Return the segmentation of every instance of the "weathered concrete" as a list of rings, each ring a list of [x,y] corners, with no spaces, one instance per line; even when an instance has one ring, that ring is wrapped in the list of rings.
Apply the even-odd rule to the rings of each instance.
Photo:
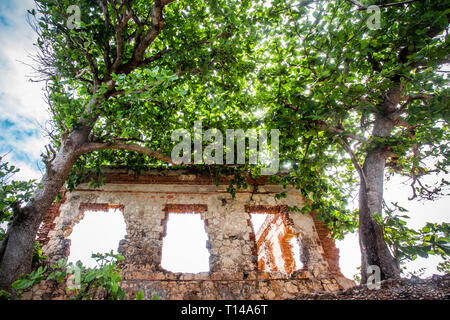
[[[247,190],[238,190],[234,199],[227,191],[227,180],[223,179],[217,188],[211,178],[182,171],[153,171],[137,176],[124,171],[117,170],[106,173],[107,183],[99,189],[90,189],[86,183],[70,193],[66,192],[62,201],[54,205],[42,227],[39,239],[43,245],[43,252],[54,262],[63,257],[67,257],[70,251],[70,242],[67,238],[76,222],[82,219],[84,211],[118,208],[123,211],[127,234],[120,243],[119,251],[125,258],[122,267],[122,286],[130,299],[141,289],[149,298],[156,292],[161,299],[285,299],[301,294],[318,291],[333,291],[350,287],[354,283],[343,277],[339,269],[337,249],[325,228],[310,215],[289,211],[288,206],[302,206],[302,198],[299,192],[293,188],[286,189],[287,197],[277,201],[273,195],[284,190],[279,186],[266,184],[265,180],[253,181]],[[201,215],[208,237],[206,245],[210,253],[210,272],[195,274],[169,272],[161,268],[161,250],[168,214],[191,212]],[[264,213],[271,214],[260,232],[255,235],[250,218],[250,213]],[[289,242],[292,237],[298,239],[303,268],[297,271]],[[44,282],[30,298],[37,298],[48,290]],[[275,254],[279,262],[270,262],[268,257]]]

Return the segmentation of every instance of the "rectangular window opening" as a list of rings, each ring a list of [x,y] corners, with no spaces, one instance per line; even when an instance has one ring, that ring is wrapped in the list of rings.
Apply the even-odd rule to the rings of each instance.
[[[92,210],[86,209],[81,215],[80,221],[74,225],[71,233],[68,238],[71,242],[68,261],[75,263],[80,260],[85,267],[93,267],[97,266],[97,262],[91,256],[98,253],[102,254],[112,252],[117,254],[120,240],[124,239],[126,232],[126,226],[122,210],[114,208],[103,210]]]
[[[169,213],[166,226],[166,235],[163,239],[161,263],[161,267],[166,270],[173,272],[191,273],[210,272],[209,261],[210,254],[206,246],[208,238],[205,228],[205,224],[199,213]]]

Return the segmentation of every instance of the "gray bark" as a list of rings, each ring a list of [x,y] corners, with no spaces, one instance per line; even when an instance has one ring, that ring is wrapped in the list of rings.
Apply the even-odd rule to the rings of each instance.
[[[91,130],[88,126],[82,129],[73,131],[65,141],[53,160],[48,166],[47,171],[41,182],[43,188],[38,188],[32,201],[24,207],[18,210],[8,228],[7,240],[2,249],[3,253],[0,259],[0,290],[10,290],[12,284],[18,277],[21,273],[29,273],[31,270],[31,261],[35,239],[39,226],[66,180],[71,168],[80,155],[80,150],[83,144],[87,142],[88,136]]]
[[[359,197],[359,238],[362,262],[361,267],[362,283],[367,283],[368,276],[367,271],[368,266],[375,265],[379,267],[381,272],[381,280],[391,278],[399,278],[400,272],[398,263],[391,253],[384,240],[383,229],[375,220],[374,215],[382,213],[384,169],[385,169],[386,158],[389,154],[385,148],[379,148],[369,151],[365,159],[362,170],[364,174],[361,178]],[[397,109],[401,94],[401,85],[398,83],[398,87],[392,88],[387,92],[384,102],[378,106],[379,110],[375,118],[375,124],[373,129],[372,136],[377,137],[387,137],[391,134],[398,116]]]

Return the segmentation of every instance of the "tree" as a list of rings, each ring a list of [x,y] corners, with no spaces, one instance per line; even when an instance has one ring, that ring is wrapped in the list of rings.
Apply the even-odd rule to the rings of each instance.
[[[292,183],[300,188],[309,203],[302,209],[317,211],[338,237],[356,227],[358,213],[362,256],[363,282],[368,265],[377,264],[381,269],[383,278],[399,277],[399,268],[384,239],[383,226],[375,220],[382,212],[382,190],[385,167],[412,176],[416,196],[433,196],[441,191],[440,187],[432,190],[420,183],[426,173],[445,171],[447,165],[448,117],[446,75],[437,73],[438,66],[446,60],[448,12],[443,1],[406,1],[380,5],[383,19],[380,29],[368,28],[366,19],[373,17],[366,11],[369,1],[335,0],[279,1],[175,0],[100,0],[68,1],[36,0],[36,9],[30,10],[38,36],[35,63],[38,79],[47,83],[47,100],[52,117],[52,126],[48,133],[52,141],[44,156],[46,172],[33,197],[24,206],[18,206],[0,250],[0,289],[7,289],[18,276],[29,271],[35,235],[43,218],[65,183],[71,189],[94,174],[93,185],[101,183],[102,166],[124,165],[138,172],[148,165],[166,166],[172,162],[169,155],[173,144],[169,133],[176,129],[193,127],[195,120],[202,120],[205,128],[273,128],[281,130],[280,147],[285,163],[294,169],[283,177],[272,177],[280,184]],[[346,203],[358,179],[360,186],[360,212],[349,212]],[[234,184],[238,187],[246,185],[239,172],[257,172],[257,166],[239,166]],[[428,169],[423,163],[428,157],[436,160]],[[218,167],[215,174],[236,168]]]
[[[368,265],[380,266],[382,279],[400,277],[399,263],[387,246],[382,224],[377,222],[377,216],[381,216],[383,208],[383,183],[385,174],[397,173],[411,177],[412,198],[434,198],[444,192],[448,182],[443,179],[439,185],[430,188],[422,182],[423,177],[432,173],[447,173],[449,149],[448,73],[438,71],[441,64],[449,63],[448,48],[448,22],[450,15],[447,1],[395,1],[380,5],[380,25],[376,26],[376,15],[366,10],[370,4],[380,4],[376,1],[274,1],[265,13],[261,29],[266,35],[266,41],[261,45],[258,59],[265,62],[259,72],[258,99],[266,108],[266,119],[272,127],[284,129],[280,138],[284,145],[280,148],[285,159],[290,159],[294,169],[286,181],[302,187],[305,196],[310,196],[311,205],[305,209],[318,211],[337,234],[355,227],[354,216],[346,208],[346,202],[357,179],[359,183],[359,234],[362,258],[362,282],[366,282]]]
[[[33,17],[30,21],[38,35],[37,44],[38,51],[34,63],[38,80],[47,81],[47,100],[52,116],[53,126],[48,133],[52,140],[43,156],[46,167],[46,171],[32,198],[22,206],[17,206],[6,236],[1,244],[0,269],[0,288],[7,290],[20,274],[29,272],[35,236],[42,220],[66,181],[72,186],[78,182],[92,163],[97,169],[113,158],[115,164],[120,163],[137,167],[151,157],[154,164],[171,163],[170,156],[163,152],[169,148],[170,130],[192,124],[195,119],[217,121],[219,102],[221,109],[228,102],[232,103],[236,84],[230,75],[244,74],[250,66],[240,62],[246,51],[245,45],[253,38],[241,32],[248,21],[244,18],[251,1],[212,1],[136,0],[132,1],[98,0],[70,1],[36,0],[36,7],[28,12]],[[201,109],[196,105],[194,97],[202,103],[213,94],[221,98],[216,100],[217,104]],[[230,111],[227,115],[230,120],[242,118],[242,113]]]

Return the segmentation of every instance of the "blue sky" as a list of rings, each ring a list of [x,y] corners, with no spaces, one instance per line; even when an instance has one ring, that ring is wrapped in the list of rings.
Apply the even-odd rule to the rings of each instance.
[[[0,155],[7,154],[6,159],[16,166],[21,168],[21,172],[17,175],[18,179],[24,179],[39,178],[41,174],[39,169],[40,161],[40,153],[47,141],[41,129],[48,117],[42,94],[42,83],[33,83],[28,81],[28,76],[33,71],[24,63],[30,63],[29,54],[34,52],[33,44],[35,36],[26,19],[26,10],[33,7],[33,0],[1,0],[0,5],[0,40],[2,44],[0,48]]]
[[[6,155],[6,160],[22,170],[15,179],[27,180],[40,178],[42,164],[39,156],[48,140],[42,130],[49,118],[42,91],[43,83],[33,83],[27,80],[32,71],[25,63],[31,63],[29,55],[34,52],[33,44],[35,36],[26,19],[26,10],[33,7],[33,0],[0,0],[0,7],[0,60],[0,155]],[[449,197],[433,202],[421,203],[406,200],[410,194],[410,189],[405,179],[393,179],[386,184],[386,202],[395,201],[409,209],[411,218],[409,226],[416,228],[422,227],[426,221],[433,222],[449,222]],[[350,277],[357,272],[356,268],[360,263],[360,256],[357,235],[349,235],[345,240],[336,242],[340,249],[341,261],[341,267],[345,275]],[[413,263],[409,264],[411,271],[422,267],[426,268],[426,275],[432,274],[439,259],[434,258],[426,260],[420,259]],[[437,180],[431,176],[430,181]],[[355,200],[354,206],[358,205]]]

